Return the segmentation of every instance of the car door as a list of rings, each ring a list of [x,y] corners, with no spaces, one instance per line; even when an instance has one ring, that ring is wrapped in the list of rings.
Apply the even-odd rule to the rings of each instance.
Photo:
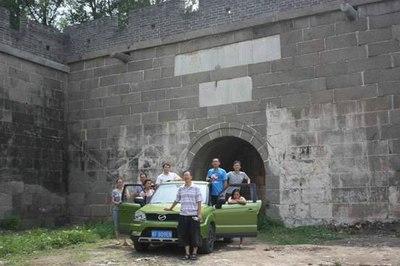
[[[122,202],[119,206],[118,219],[119,217],[119,229],[120,233],[126,234],[130,233],[129,229],[129,225],[132,223],[133,219],[134,213],[142,207],[142,200],[137,197],[137,192],[143,191],[142,185],[138,184],[126,184],[124,188],[122,196]]]
[[[229,192],[233,190],[232,188],[239,188],[242,192],[249,191],[246,196],[241,193],[248,200],[246,205],[222,203],[221,208],[214,206],[214,216],[216,227],[216,233],[217,237],[234,237],[245,236],[249,237],[257,235],[257,216],[261,206],[261,200],[257,200],[255,184],[240,184],[242,185],[237,185],[226,188],[221,194],[221,198],[228,198]]]

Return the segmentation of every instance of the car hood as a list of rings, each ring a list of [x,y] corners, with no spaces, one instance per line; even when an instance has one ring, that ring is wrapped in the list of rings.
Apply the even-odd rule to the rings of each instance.
[[[164,211],[165,208],[168,208],[172,205],[168,203],[169,204],[147,204],[139,210],[145,213],[179,213],[180,208],[180,204],[177,204],[174,209],[173,211]]]

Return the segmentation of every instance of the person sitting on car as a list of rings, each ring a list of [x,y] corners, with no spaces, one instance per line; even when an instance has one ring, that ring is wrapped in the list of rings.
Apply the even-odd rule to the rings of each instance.
[[[147,175],[146,173],[142,172],[141,172],[139,176],[139,180],[138,184],[143,186],[144,188],[145,184],[145,181],[148,180]],[[137,186],[135,190],[135,197],[140,197],[141,192],[143,192],[143,190],[141,186]]]
[[[246,205],[247,201],[246,200],[242,195],[241,197],[240,191],[238,189],[234,189],[232,193],[232,195],[228,200],[228,204],[237,204]],[[243,237],[240,237],[240,242],[238,247],[241,248],[241,247],[243,243]]]
[[[152,181],[150,179],[146,179],[144,182],[144,189],[140,194],[140,198],[141,196],[144,200],[144,203],[147,204],[149,203],[154,192],[154,190],[152,188]]]
[[[171,172],[171,164],[169,163],[164,162],[162,166],[163,168],[163,173],[162,173],[157,177],[156,182],[156,186],[158,186],[163,183],[166,182],[176,180],[182,180],[182,178],[180,176],[173,172]]]

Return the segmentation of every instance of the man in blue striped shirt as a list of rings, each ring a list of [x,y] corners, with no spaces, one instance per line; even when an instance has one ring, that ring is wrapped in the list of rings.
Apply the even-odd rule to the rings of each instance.
[[[197,260],[197,252],[198,248],[201,244],[200,221],[201,223],[201,211],[202,197],[201,192],[199,187],[195,186],[192,182],[192,176],[190,171],[185,171],[183,176],[184,178],[185,184],[179,188],[177,194],[176,199],[170,208],[166,208],[165,211],[172,211],[175,206],[180,202],[181,206],[179,219],[178,226],[178,235],[180,244],[184,246],[185,250],[185,257],[182,259],[189,260],[187,259]],[[192,255],[190,255],[190,246],[194,247]]]

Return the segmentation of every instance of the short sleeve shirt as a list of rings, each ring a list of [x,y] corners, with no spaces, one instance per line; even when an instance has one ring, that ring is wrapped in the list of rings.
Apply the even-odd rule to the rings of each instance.
[[[168,181],[175,180],[179,177],[178,176],[176,173],[170,172],[169,171],[168,175],[166,175],[163,173],[158,176],[156,182],[157,185]]]
[[[122,198],[122,191],[118,190],[119,189],[115,189],[113,190],[112,191],[112,195],[111,193],[112,199],[116,202],[120,202]],[[118,205],[114,205],[113,207],[114,209],[118,209]]]
[[[230,171],[228,174],[228,181],[230,185],[235,184],[239,184],[243,183],[243,180],[248,180],[249,178],[246,173],[241,171],[238,173],[234,171]]]
[[[209,170],[207,175],[211,180],[211,195],[214,196],[218,196],[222,191],[224,187],[224,183],[227,179],[227,175],[225,170],[221,168],[219,168],[216,170],[213,168]]]
[[[198,203],[202,201],[202,197],[201,193],[200,188],[192,184],[190,187],[186,187],[185,185],[181,186],[178,190],[176,198],[176,202],[180,202],[181,204],[180,215],[187,216],[195,216],[197,215],[198,207]]]

